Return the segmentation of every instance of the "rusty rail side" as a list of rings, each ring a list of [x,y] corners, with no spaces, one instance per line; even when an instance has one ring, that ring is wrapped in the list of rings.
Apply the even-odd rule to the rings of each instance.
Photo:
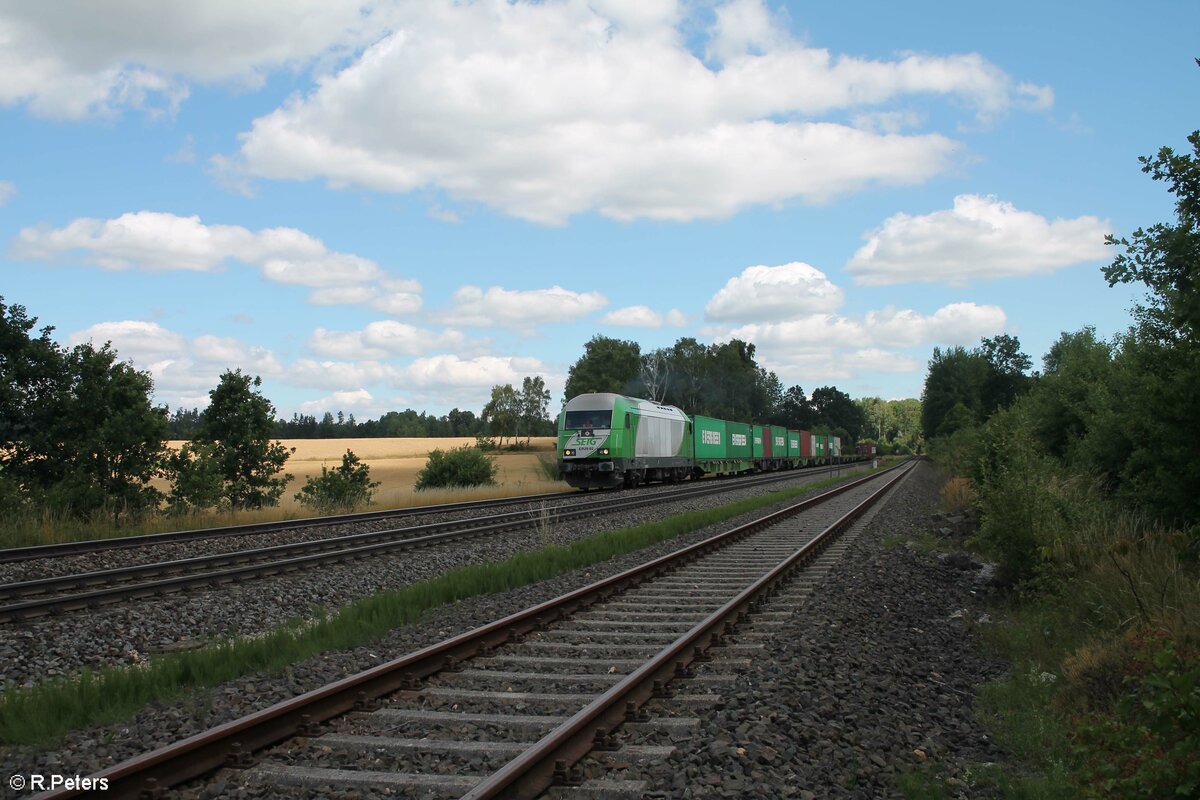
[[[685,676],[690,665],[724,637],[796,571],[815,557],[890,489],[907,471],[893,476],[871,496],[835,522],[653,658],[554,730],[546,734],[539,742],[462,796],[462,800],[490,800],[497,798],[532,800],[561,778],[568,776],[571,766],[585,755],[614,728],[633,716],[638,708],[652,698],[671,694],[667,684],[674,677]]]

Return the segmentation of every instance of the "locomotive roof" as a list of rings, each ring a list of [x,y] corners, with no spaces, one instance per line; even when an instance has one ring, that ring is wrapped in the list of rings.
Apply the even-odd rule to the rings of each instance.
[[[649,416],[687,420],[687,415],[676,407],[649,400],[630,397],[614,393],[588,393],[578,395],[567,402],[564,407],[564,411],[604,411],[613,409],[617,401],[623,401],[644,416]]]

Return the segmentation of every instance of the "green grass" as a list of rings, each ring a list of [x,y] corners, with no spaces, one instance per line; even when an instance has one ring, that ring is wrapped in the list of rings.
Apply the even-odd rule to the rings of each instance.
[[[844,481],[862,471],[741,501],[714,509],[684,513],[659,522],[595,534],[565,546],[549,546],[515,555],[503,561],[459,567],[435,578],[354,601],[336,612],[308,624],[298,620],[279,626],[264,636],[223,640],[198,650],[154,656],[137,668],[107,668],[43,682],[32,687],[8,689],[0,697],[0,741],[10,744],[50,744],[74,729],[123,720],[148,703],[171,701],[189,691],[212,686],[263,670],[276,672],[290,664],[330,650],[342,650],[364,645],[383,637],[395,627],[416,621],[427,611],[471,597],[502,592],[556,576],[687,533],[778,502],[791,499]]]

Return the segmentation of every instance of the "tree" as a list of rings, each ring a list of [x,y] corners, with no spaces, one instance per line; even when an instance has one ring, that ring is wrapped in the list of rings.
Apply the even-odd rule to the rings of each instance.
[[[1107,243],[1122,250],[1103,271],[1109,284],[1141,282],[1150,289],[1146,304],[1134,308],[1136,324],[1121,340],[1114,359],[1112,390],[1114,409],[1111,422],[1119,426],[1132,444],[1124,461],[1115,471],[1121,494],[1164,520],[1189,523],[1200,519],[1200,472],[1193,466],[1200,447],[1200,394],[1195,390],[1200,383],[1200,130],[1187,136],[1193,153],[1178,154],[1166,146],[1154,156],[1139,158],[1143,172],[1164,183],[1175,197],[1175,224],[1160,223],[1134,232],[1130,238],[1108,237]]]
[[[528,376],[523,379],[519,400],[520,417],[526,433],[527,443],[535,429],[544,427],[548,420],[548,406],[551,394],[545,387],[544,379],[540,376]]]
[[[707,386],[708,358],[708,348],[692,337],[681,337],[670,349],[668,357],[669,370],[671,375],[664,398],[666,402],[681,408],[690,413],[702,413],[700,409],[704,403]]]
[[[179,450],[168,457],[167,472],[171,479],[171,487],[167,497],[168,506],[171,513],[178,514],[196,513],[219,506],[224,498],[224,483],[220,465],[213,444],[199,441],[184,442]]]
[[[1098,461],[1109,462],[1102,465],[1100,470],[1111,475],[1119,471],[1120,463],[1114,464],[1098,454],[1109,449],[1106,445],[1097,450],[1101,438],[1106,438],[1123,450],[1129,448],[1122,430],[1108,428],[1096,440],[1090,436],[1101,416],[1106,416],[1108,388],[1113,378],[1113,355],[1110,345],[1095,338],[1095,328],[1089,326],[1074,333],[1063,332],[1044,357],[1041,377],[1029,393],[1030,419],[1039,439],[1050,453],[1061,460],[1080,463],[1086,470],[1098,466]],[[1083,460],[1080,452],[1082,447],[1092,454]]]
[[[635,390],[641,367],[640,346],[635,342],[596,335],[585,344],[585,353],[570,368],[565,386],[565,395],[568,400],[580,394],[596,392],[628,393]]]
[[[487,425],[490,432],[499,437],[501,446],[506,436],[514,438],[518,435],[521,418],[521,397],[511,384],[493,386],[490,399],[481,412],[481,417]]]
[[[800,385],[794,385],[784,392],[780,402],[778,415],[781,423],[792,429],[798,429],[811,430],[815,421],[815,415],[812,406]]]
[[[991,366],[986,358],[977,350],[968,350],[960,345],[945,350],[935,347],[931,357],[921,400],[922,404],[921,426],[927,439],[936,435],[946,414],[955,406],[960,403],[974,415],[981,414],[984,385],[991,371]]]
[[[856,440],[861,436],[867,421],[862,409],[845,393],[831,386],[817,388],[813,391],[811,401],[816,419],[816,426],[822,426],[832,429],[840,428],[846,432],[850,440]],[[849,443],[843,442],[844,446]]]
[[[358,457],[348,448],[340,466],[331,471],[323,464],[320,476],[310,476],[300,491],[295,495],[295,499],[305,506],[325,514],[348,511],[358,506],[370,504],[374,491],[381,483],[370,481],[369,465],[361,463]]]
[[[150,399],[153,387],[150,376],[117,359],[117,355],[108,343],[97,349],[89,343],[76,346],[65,355],[65,368],[71,379],[63,415],[53,428],[63,472],[60,481],[49,489],[50,504],[83,514],[106,509],[117,519],[123,512],[137,514],[157,508],[163,496],[149,481],[162,474],[167,454],[165,442],[168,431],[166,408],[152,406]]]
[[[648,399],[660,402],[664,400],[670,375],[670,363],[668,350],[659,348],[642,356],[640,374],[641,394]]]
[[[16,485],[25,496],[50,485],[61,477],[60,461],[48,458],[56,445],[53,427],[66,411],[65,402],[68,384],[63,352],[51,336],[54,327],[43,327],[36,338],[29,335],[38,322],[36,317],[29,317],[23,305],[6,306],[0,296],[0,460],[7,480]]]
[[[987,416],[997,409],[1008,407],[1020,394],[1028,389],[1030,379],[1024,374],[1032,365],[1031,359],[1020,350],[1020,343],[1017,337],[1002,334],[991,338],[982,338],[980,352],[990,365],[990,371],[981,389],[982,413]]]
[[[97,348],[88,342],[66,351],[51,339],[52,328],[44,327],[36,338],[29,335],[38,321],[28,316],[23,305],[6,306],[0,297],[0,470],[4,474],[6,505],[12,506],[18,498],[44,503],[58,510],[82,516],[102,510],[118,518],[125,513],[139,513],[156,507],[162,496],[149,482],[160,473],[165,457],[166,409],[153,407],[149,399],[154,387],[148,373],[140,372],[120,360],[109,343]]]
[[[293,450],[271,440],[275,410],[271,402],[257,390],[261,385],[261,378],[244,374],[240,370],[224,372],[217,387],[210,392],[210,403],[204,413],[201,426],[193,438],[194,443],[209,443],[223,482],[223,495],[233,509],[276,505],[292,475],[280,473]]]

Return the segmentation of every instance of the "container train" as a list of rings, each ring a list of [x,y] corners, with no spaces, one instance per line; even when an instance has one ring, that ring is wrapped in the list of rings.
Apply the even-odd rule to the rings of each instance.
[[[697,415],[690,416],[674,406],[612,393],[581,394],[567,401],[558,419],[558,469],[561,479],[578,489],[627,487],[654,481],[671,483],[707,475],[770,471],[861,459],[859,454],[843,455],[841,438],[775,426],[729,421]]]

